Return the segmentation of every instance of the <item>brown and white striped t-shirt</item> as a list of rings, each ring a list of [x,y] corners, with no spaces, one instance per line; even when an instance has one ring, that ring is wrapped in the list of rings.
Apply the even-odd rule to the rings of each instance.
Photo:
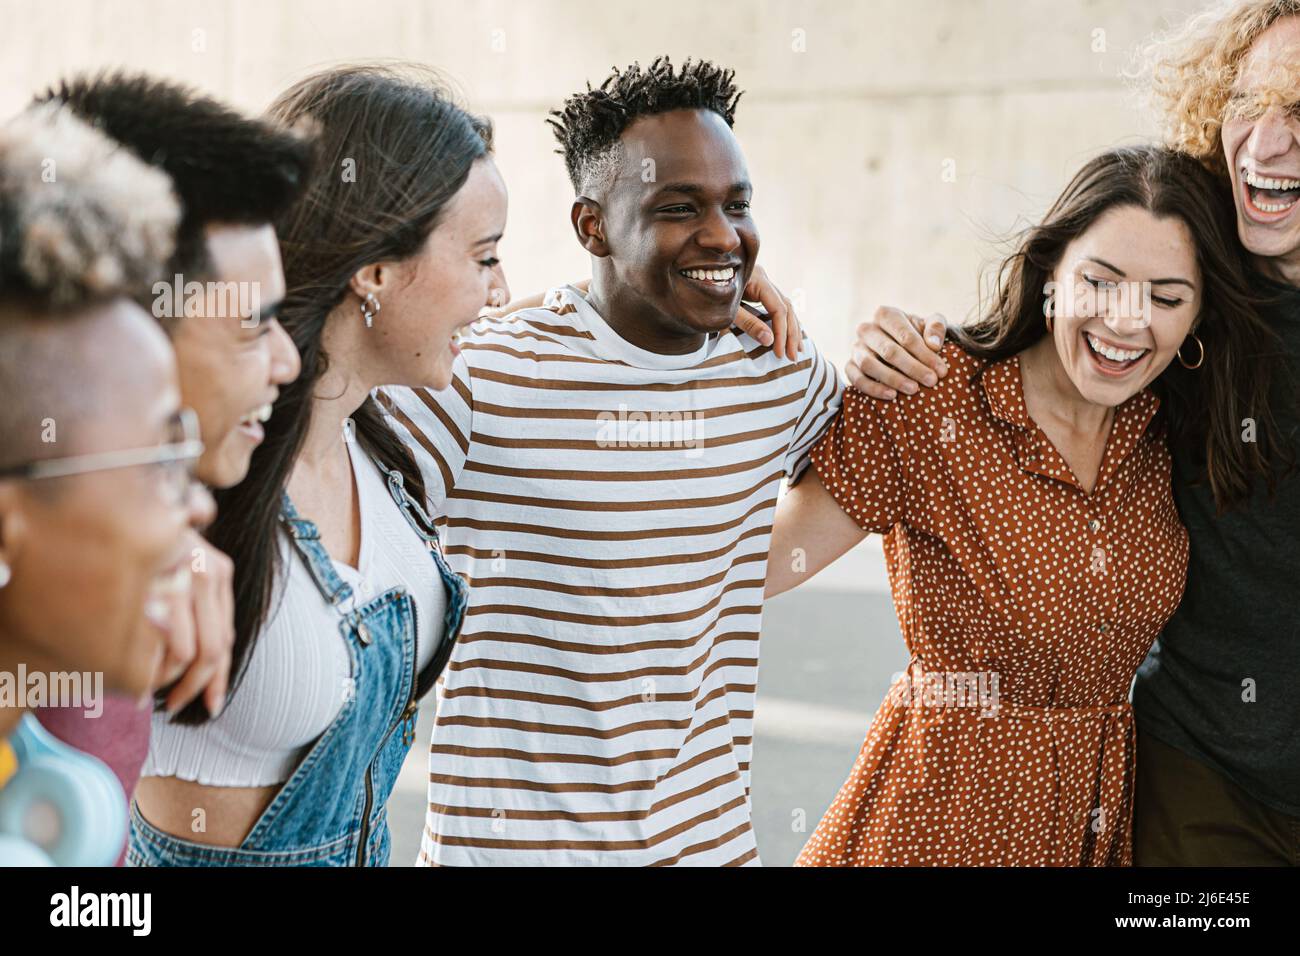
[[[807,340],[795,361],[782,359],[736,329],[710,338],[692,355],[664,355],[643,350],[622,339],[572,287],[552,290],[544,307],[477,323],[464,343],[452,387],[443,392],[386,389],[388,403],[420,458],[450,563],[473,585],[465,626],[449,665],[431,744],[429,806],[419,863],[444,865],[685,864],[712,865],[758,863],[748,794],[759,635],[772,518],[782,478],[798,473],[841,402],[838,374]]]

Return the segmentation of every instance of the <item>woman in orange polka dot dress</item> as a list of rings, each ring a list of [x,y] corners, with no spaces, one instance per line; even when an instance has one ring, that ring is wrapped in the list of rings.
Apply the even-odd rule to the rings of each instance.
[[[777,508],[767,594],[795,586],[872,532],[882,533],[892,594],[912,662],[881,705],[852,771],[797,860],[799,865],[1130,865],[1135,742],[1128,690],[1137,668],[1182,596],[1188,541],[1172,500],[1166,430],[1225,402],[1229,420],[1243,417],[1224,387],[1230,367],[1247,367],[1224,325],[1250,308],[1230,203],[1210,175],[1189,159],[1152,147],[1107,152],[1086,165],[1002,269],[993,309],[943,346],[950,371],[935,388],[881,403],[848,389],[841,412],[813,453],[813,465]],[[1250,468],[1235,431],[1211,429],[1206,451],[1216,466]]]

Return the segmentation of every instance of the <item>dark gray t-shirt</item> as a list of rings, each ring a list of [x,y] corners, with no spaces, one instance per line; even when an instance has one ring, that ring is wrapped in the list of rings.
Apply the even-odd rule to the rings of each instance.
[[[1147,733],[1218,770],[1260,802],[1286,814],[1300,816],[1300,472],[1282,480],[1272,501],[1262,481],[1249,499],[1218,518],[1208,484],[1195,482],[1204,472],[1186,449],[1173,449],[1173,493],[1191,541],[1185,598],[1137,674],[1133,697],[1139,733]],[[1273,298],[1263,316],[1282,338],[1287,360],[1279,369],[1272,411],[1281,433],[1295,444],[1300,433],[1300,419],[1294,398],[1296,365],[1300,358],[1300,290],[1259,278],[1255,289]]]

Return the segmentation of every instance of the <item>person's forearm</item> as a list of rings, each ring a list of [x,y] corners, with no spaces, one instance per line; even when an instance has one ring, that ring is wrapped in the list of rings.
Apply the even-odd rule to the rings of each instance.
[[[513,300],[503,306],[493,309],[486,309],[480,314],[498,317],[503,317],[522,310],[542,307],[546,293],[539,292],[522,298]],[[590,279],[583,279],[570,283],[585,293],[590,285]]]
[[[765,598],[776,596],[805,582],[861,541],[867,534],[842,509],[822,483],[812,467],[778,504],[771,541],[765,592]]]

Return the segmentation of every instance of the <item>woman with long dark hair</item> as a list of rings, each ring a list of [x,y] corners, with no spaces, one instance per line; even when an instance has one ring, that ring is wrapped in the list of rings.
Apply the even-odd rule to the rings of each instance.
[[[371,394],[381,384],[445,389],[457,350],[453,337],[488,304],[508,296],[495,252],[506,220],[506,190],[491,156],[491,125],[457,107],[434,74],[411,67],[359,66],[324,71],[293,86],[269,110],[278,121],[314,132],[318,161],[306,191],[279,230],[288,289],[279,317],[302,356],[302,374],[281,392],[245,482],[219,495],[219,516],[208,537],[235,561],[236,637],[232,656],[233,690],[218,717],[194,703],[172,720],[158,714],[132,820],[131,862],[137,865],[386,865],[390,850],[385,805],[413,739],[416,708],[439,674],[460,625],[466,589],[442,558],[418,469]]]
[[[800,856],[801,865],[1129,865],[1135,752],[1133,715],[1127,697],[1134,673],[1181,598],[1189,550],[1171,493],[1168,436],[1191,430],[1202,435],[1217,492],[1228,496],[1262,473],[1277,435],[1254,383],[1242,383],[1239,369],[1271,348],[1270,334],[1254,311],[1227,197],[1200,163],[1172,151],[1145,147],[1111,150],[1088,163],[1000,269],[994,301],[972,326],[950,331],[947,375],[937,387],[880,403],[850,389],[840,415],[812,455],[816,467],[778,506],[767,594],[778,594],[821,568],[873,531],[884,535],[891,589],[912,660],[878,712],[852,772]],[[1261,444],[1247,445],[1230,423],[1254,417]]]

